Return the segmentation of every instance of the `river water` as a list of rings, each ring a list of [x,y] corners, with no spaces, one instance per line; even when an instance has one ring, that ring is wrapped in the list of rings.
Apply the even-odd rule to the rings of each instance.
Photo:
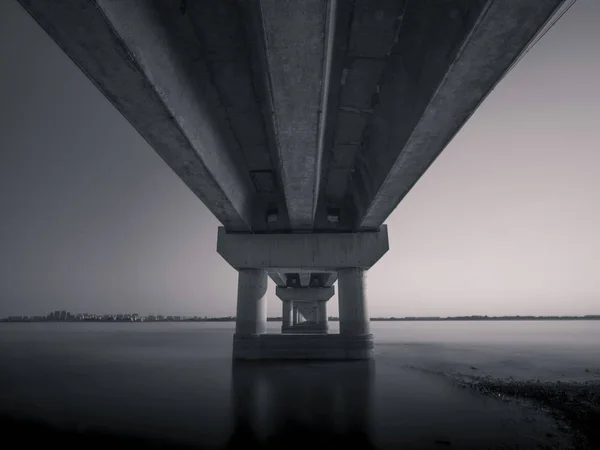
[[[472,322],[371,322],[376,344],[376,358],[373,362],[232,364],[231,351],[234,323],[54,323],[0,324],[0,413],[22,417],[41,418],[57,426],[108,430],[112,433],[168,439],[174,442],[197,443],[218,448],[248,448],[251,443],[271,443],[275,449],[293,441],[344,447],[348,438],[354,448],[511,448],[569,448],[569,438],[551,416],[530,405],[492,398],[457,386],[451,381],[453,373],[502,378],[578,381],[600,380],[600,321]],[[278,332],[280,323],[269,322],[269,332]],[[337,323],[331,323],[331,332],[337,332]]]

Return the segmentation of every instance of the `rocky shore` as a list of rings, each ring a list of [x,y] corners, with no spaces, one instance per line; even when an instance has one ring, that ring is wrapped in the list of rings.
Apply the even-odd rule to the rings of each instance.
[[[573,382],[533,380],[518,380],[511,377],[502,379],[485,376],[478,376],[462,374],[450,374],[453,379],[460,387],[472,389],[482,394],[508,401],[524,401],[529,403],[540,410],[553,415],[564,431],[572,435],[577,449],[595,449],[600,448],[600,381]]]

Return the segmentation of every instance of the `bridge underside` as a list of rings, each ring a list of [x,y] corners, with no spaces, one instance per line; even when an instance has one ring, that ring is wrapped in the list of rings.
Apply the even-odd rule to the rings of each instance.
[[[236,343],[236,355],[253,355],[278,354],[301,340],[295,332],[316,333],[290,354],[314,354],[301,346],[344,348],[321,355],[371,355],[369,344],[356,344],[368,334],[368,316],[364,300],[356,299],[352,289],[358,289],[364,298],[364,273],[385,251],[369,262],[359,259],[367,254],[361,245],[386,234],[381,225],[495,86],[569,2],[564,0],[419,0],[54,0],[18,0],[223,225],[218,247],[234,241],[248,261],[239,261],[234,252],[225,257],[240,273]],[[263,295],[257,286],[266,286],[267,273],[281,290],[328,290],[338,281],[341,328],[346,337],[327,337],[325,302],[299,307],[302,299],[281,302],[291,318],[280,341],[264,336]],[[278,239],[297,250],[296,258],[281,258]],[[307,236],[293,245],[284,236]],[[300,248],[314,246],[319,259]],[[321,248],[332,248],[331,254],[323,256]]]

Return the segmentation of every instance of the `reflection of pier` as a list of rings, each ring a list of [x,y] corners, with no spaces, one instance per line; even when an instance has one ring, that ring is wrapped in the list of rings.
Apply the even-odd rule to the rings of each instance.
[[[227,448],[306,448],[316,445],[320,448],[331,445],[335,448],[350,446],[354,448],[373,448],[369,437],[372,385],[374,366],[372,360],[335,363],[301,364],[292,362],[278,363],[235,362],[232,368],[233,424],[232,434]]]

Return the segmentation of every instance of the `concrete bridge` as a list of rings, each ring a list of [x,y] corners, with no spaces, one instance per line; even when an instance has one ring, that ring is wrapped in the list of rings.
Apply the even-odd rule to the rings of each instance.
[[[217,252],[239,272],[236,328],[233,351],[235,359],[291,358],[369,359],[373,354],[366,295],[366,273],[389,249],[385,220],[497,83],[546,30],[569,2],[558,0],[18,0],[28,12],[126,118],[219,221]],[[268,275],[275,281],[283,312],[282,334],[266,334],[266,296]],[[328,334],[326,306],[338,281],[340,334]]]

